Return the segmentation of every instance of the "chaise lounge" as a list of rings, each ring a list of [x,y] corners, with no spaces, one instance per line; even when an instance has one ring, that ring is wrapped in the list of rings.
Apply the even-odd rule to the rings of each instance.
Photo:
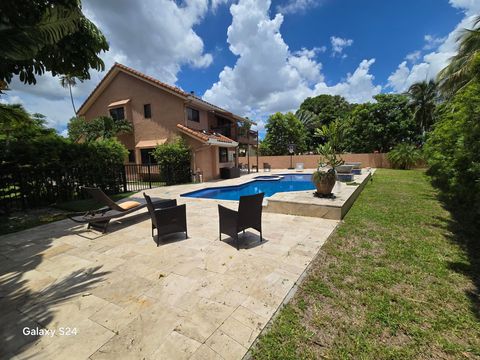
[[[141,209],[145,208],[148,204],[135,201],[126,201],[118,203],[115,202],[111,199],[99,188],[85,187],[83,189],[87,191],[96,201],[105,206],[97,210],[79,214],[79,213],[67,215],[71,220],[80,223],[88,223],[88,229],[91,228],[106,233],[110,220],[122,217]],[[171,207],[174,200],[160,199],[151,203],[157,208]]]

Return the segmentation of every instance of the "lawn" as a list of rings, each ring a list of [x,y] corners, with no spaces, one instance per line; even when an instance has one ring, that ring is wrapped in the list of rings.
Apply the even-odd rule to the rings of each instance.
[[[470,233],[468,240],[452,231],[455,227],[451,215],[443,208],[423,171],[398,171],[381,169],[367,186],[338,229],[326,243],[314,261],[307,276],[290,303],[283,308],[269,330],[262,336],[252,351],[253,359],[469,359],[480,358],[480,332],[478,278],[479,233]]]
[[[46,208],[34,209],[23,212],[16,212],[9,215],[0,216],[0,235],[16,232],[40,225],[46,224],[51,222],[65,219],[67,213],[80,212],[84,212],[97,209],[104,206],[91,199],[86,199],[82,200],[77,200],[55,204],[51,207]],[[132,195],[135,192],[127,192],[111,196],[114,201],[117,201]]]

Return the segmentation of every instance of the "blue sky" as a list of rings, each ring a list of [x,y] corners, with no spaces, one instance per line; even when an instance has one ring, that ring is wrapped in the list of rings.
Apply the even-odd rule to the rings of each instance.
[[[424,35],[430,35],[440,38],[447,36],[464,16],[463,11],[452,7],[447,0],[415,0],[393,1],[377,0],[369,1],[347,0],[323,0],[319,5],[310,7],[307,11],[286,15],[281,30],[284,40],[292,50],[299,50],[303,47],[309,48],[325,46],[330,47],[330,37],[335,36],[354,40],[353,45],[346,50],[348,57],[344,59],[333,58],[329,51],[318,55],[318,60],[322,62],[327,81],[331,85],[341,81],[347,73],[353,71],[360,61],[365,58],[373,58],[377,60],[373,68],[378,83],[387,83],[388,77],[406,55],[417,49],[421,49],[425,45]],[[233,66],[237,58],[228,50],[227,37],[227,29],[233,20],[228,6],[219,6],[216,13],[211,13],[205,21],[194,28],[204,41],[206,50],[214,54],[214,62],[210,67],[201,70],[185,67],[179,74],[179,84],[184,88],[202,94],[218,79],[218,75],[225,65]],[[285,3],[285,1],[272,1],[272,8]]]
[[[84,11],[105,34],[110,44],[110,51],[102,55],[108,69],[116,60],[187,91],[193,90],[207,100],[242,115],[251,117],[259,122],[259,130],[263,133],[263,124],[268,115],[277,111],[294,111],[306,97],[324,93],[342,95],[352,102],[372,101],[372,96],[381,92],[403,92],[414,82],[434,77],[456,52],[456,39],[459,30],[470,27],[475,14],[480,14],[480,0],[409,0],[397,1],[375,0],[190,0],[146,0],[139,2],[124,0],[82,0]],[[67,90],[60,87],[58,79],[48,74],[40,78],[36,86],[25,86],[16,79],[11,84],[12,91],[0,101],[10,103],[21,102],[31,112],[40,112],[46,115],[51,126],[64,133],[69,118],[73,115]],[[92,72],[92,79],[81,84],[73,90],[78,108],[105,73]]]

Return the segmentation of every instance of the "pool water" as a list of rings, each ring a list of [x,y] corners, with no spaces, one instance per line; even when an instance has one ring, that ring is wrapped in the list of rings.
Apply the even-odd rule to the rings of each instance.
[[[257,180],[250,181],[246,183],[234,186],[214,187],[187,193],[180,195],[185,197],[204,198],[227,200],[239,200],[240,196],[256,194],[263,192],[265,193],[265,197],[269,197],[279,192],[283,192],[307,190],[313,190],[315,187],[311,180],[312,174],[281,174],[281,178],[277,175],[272,176],[272,180],[268,180],[268,176],[259,176]]]

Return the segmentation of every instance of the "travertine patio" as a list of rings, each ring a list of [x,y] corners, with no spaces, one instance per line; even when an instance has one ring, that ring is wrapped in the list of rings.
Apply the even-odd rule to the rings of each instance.
[[[0,358],[86,359],[241,359],[339,222],[332,220],[268,213],[263,214],[264,242],[259,244],[256,231],[247,232],[239,252],[227,238],[218,242],[218,226],[217,201],[188,198],[180,198],[179,194],[201,188],[205,183],[148,190],[149,194],[156,197],[178,198],[179,203],[187,203],[189,239],[184,240],[182,234],[167,237],[158,248],[150,236],[150,220],[148,215],[135,216],[112,224],[107,235],[102,235],[66,220],[14,234],[0,237],[0,299],[1,336]],[[54,336],[39,336],[23,335],[24,328],[57,330]],[[242,182],[254,174],[223,182],[227,185]],[[78,334],[68,336],[59,332],[75,328]],[[228,206],[237,207],[237,202],[221,201]]]

